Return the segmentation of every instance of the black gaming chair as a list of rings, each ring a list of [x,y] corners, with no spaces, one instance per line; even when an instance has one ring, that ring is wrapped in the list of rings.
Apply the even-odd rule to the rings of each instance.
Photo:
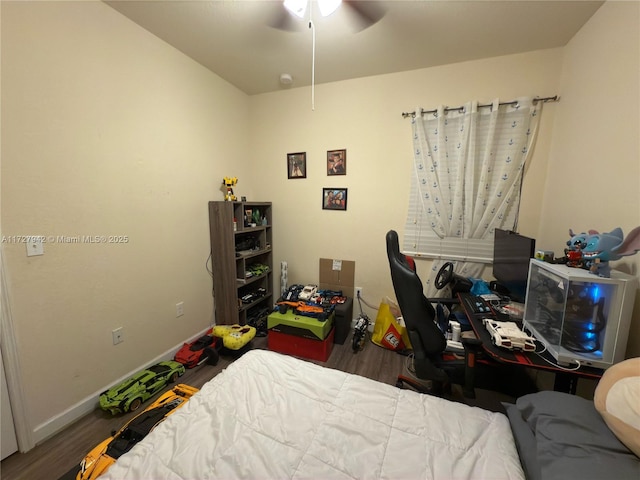
[[[446,338],[436,323],[436,312],[433,306],[423,293],[423,285],[415,270],[410,267],[404,254],[400,252],[397,232],[391,229],[386,236],[387,252],[395,295],[406,326],[413,351],[415,374],[420,380],[430,380],[433,385],[429,388],[409,377],[399,374],[397,386],[403,387],[405,383],[412,388],[425,393],[441,394],[447,391],[451,383],[462,385],[464,397],[475,398],[474,385],[474,371],[475,359],[482,342],[474,339],[462,339],[465,350],[465,359],[445,360],[443,354],[446,347]]]

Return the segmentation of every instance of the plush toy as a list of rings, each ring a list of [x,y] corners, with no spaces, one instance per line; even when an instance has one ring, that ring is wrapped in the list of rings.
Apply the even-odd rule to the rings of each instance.
[[[233,325],[217,325],[213,327],[213,336],[222,338],[224,347],[231,350],[239,350],[250,342],[256,335],[256,327],[246,325],[242,326],[238,324]]]
[[[562,263],[566,263],[567,266],[578,268],[584,268],[584,263],[582,257],[582,250],[586,245],[586,240],[588,236],[599,232],[590,229],[589,232],[575,233],[571,228],[569,230],[570,239],[566,242],[567,248],[564,249],[565,257],[561,258]]]
[[[569,233],[571,238],[567,241],[567,245],[569,250],[580,250],[586,246],[586,238],[590,235],[598,233],[596,230],[589,230],[588,233],[584,232],[578,234],[574,232],[570,228]]]
[[[237,198],[234,194],[232,187],[236,185],[239,180],[235,177],[224,177],[222,184],[226,187],[225,201],[236,201]]]
[[[594,403],[596,410],[600,413],[607,425],[620,441],[638,456],[640,456],[640,401],[640,357],[625,360],[608,368],[599,382],[594,393]]]
[[[575,234],[570,230],[571,239],[567,243],[569,248],[566,250],[567,258],[570,251],[575,257],[579,251],[580,261],[575,264],[567,263],[570,266],[578,266],[587,269],[591,272],[603,277],[610,277],[610,270],[609,262],[637,253],[640,249],[640,227],[636,227],[624,238],[622,229],[618,227],[610,232],[600,233],[595,230],[591,230],[587,233]]]

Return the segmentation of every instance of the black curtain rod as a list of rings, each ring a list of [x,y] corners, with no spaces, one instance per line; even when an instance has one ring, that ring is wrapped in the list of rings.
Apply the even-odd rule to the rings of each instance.
[[[541,102],[545,103],[559,101],[559,97],[560,96],[556,95],[551,97],[545,97],[541,98],[537,97],[533,99],[533,103]],[[463,112],[464,106],[458,107],[447,107],[443,110],[446,112],[459,110],[457,111]],[[420,115],[427,114],[432,114],[437,112],[437,109],[428,110],[420,109]],[[413,111],[414,112],[403,112],[401,116],[405,118],[410,117],[415,117],[417,112]],[[502,102],[498,106],[511,105],[517,105],[519,101]],[[483,108],[492,107],[494,104],[480,104],[477,108]]]

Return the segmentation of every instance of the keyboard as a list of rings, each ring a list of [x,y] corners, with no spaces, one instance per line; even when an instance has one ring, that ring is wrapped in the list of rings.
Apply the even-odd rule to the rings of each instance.
[[[468,292],[461,292],[457,294],[466,311],[472,314],[477,315],[482,315],[493,316],[493,311],[488,302],[484,298],[475,295]]]

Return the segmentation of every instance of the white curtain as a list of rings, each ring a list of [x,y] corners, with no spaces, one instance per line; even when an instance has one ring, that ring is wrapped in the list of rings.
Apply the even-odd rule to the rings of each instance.
[[[415,169],[413,176],[412,199],[406,226],[403,249],[410,254],[434,256],[432,272],[426,282],[428,296],[441,296],[447,292],[438,292],[433,285],[436,273],[448,259],[441,257],[440,252],[429,251],[433,238],[444,245],[448,242],[456,244],[491,245],[495,228],[515,230],[520,197],[520,191],[524,166],[534,142],[542,103],[528,97],[503,105],[496,98],[489,107],[478,105],[477,101],[470,102],[458,109],[448,109],[442,106],[434,112],[415,116],[412,121]],[[484,267],[482,263],[461,260],[455,263],[455,272],[466,277],[479,278]]]

